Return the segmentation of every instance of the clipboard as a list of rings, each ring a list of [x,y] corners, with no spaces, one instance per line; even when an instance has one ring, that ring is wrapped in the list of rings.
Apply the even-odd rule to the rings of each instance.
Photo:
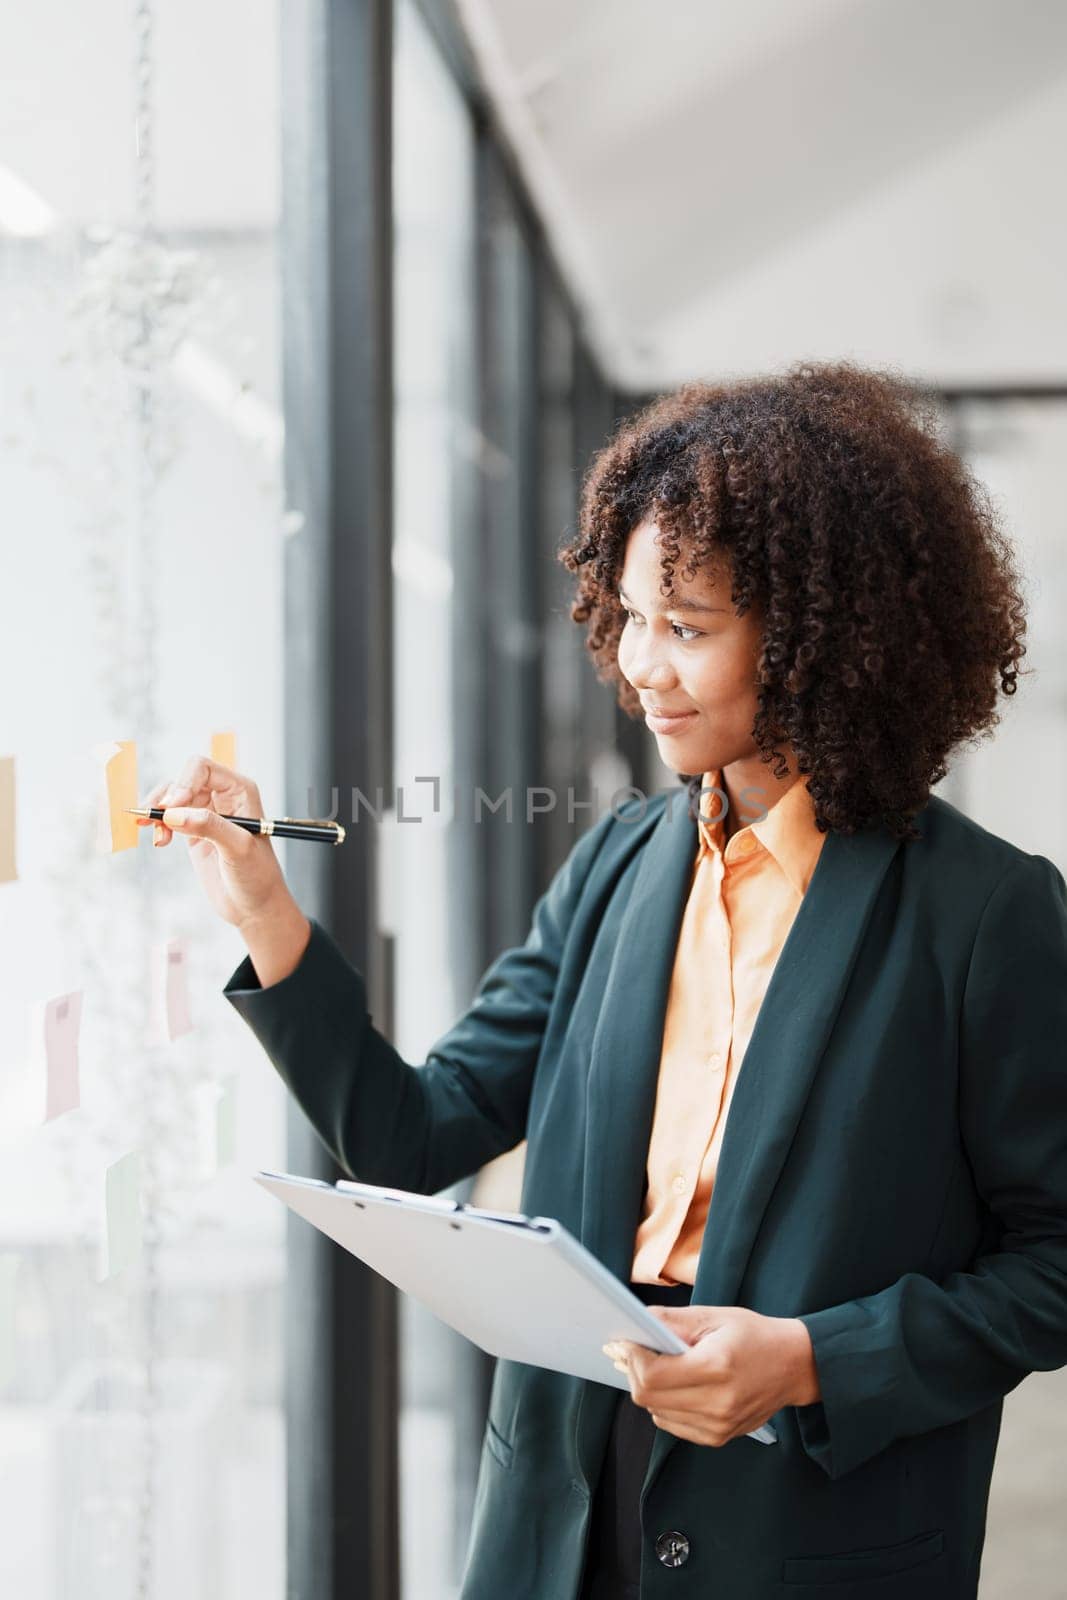
[[[291,1209],[492,1356],[546,1368],[629,1391],[629,1382],[601,1349],[608,1340],[628,1340],[663,1354],[682,1354],[690,1347],[660,1320],[555,1218],[491,1211],[438,1197],[340,1179],[336,1183],[260,1170],[254,1179]],[[767,1423],[747,1436],[768,1444],[777,1441],[776,1431]]]

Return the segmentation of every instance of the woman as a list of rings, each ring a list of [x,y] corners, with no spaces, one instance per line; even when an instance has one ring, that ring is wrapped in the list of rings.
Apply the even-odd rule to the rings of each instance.
[[[577,538],[560,555],[579,582],[573,609],[597,667],[632,714],[644,710],[665,763],[686,781],[688,808],[668,792],[613,808],[581,837],[535,908],[527,942],[495,960],[469,1009],[416,1070],[373,1027],[362,977],[288,892],[270,844],[220,820],[217,811],[264,814],[256,785],[199,757],[147,799],[168,805],[159,843],[179,827],[213,905],[242,931],[249,952],[224,988],[340,1164],[359,1180],[436,1193],[527,1137],[522,1210],[554,1214],[686,1339],[686,1354],[663,1357],[629,1344],[605,1352],[629,1375],[630,1392],[514,1362],[496,1363],[462,1600],[630,1600],[634,1597],[974,1597],[1002,1399],[1029,1371],[1067,1364],[1067,885],[1055,865],[980,827],[930,791],[955,748],[996,724],[998,691],[1015,692],[1025,616],[1009,549],[978,486],[938,439],[934,413],[898,379],[841,362],[718,387],[691,383],[622,424],[586,473]],[[777,1443],[747,1437],[770,1420]]]

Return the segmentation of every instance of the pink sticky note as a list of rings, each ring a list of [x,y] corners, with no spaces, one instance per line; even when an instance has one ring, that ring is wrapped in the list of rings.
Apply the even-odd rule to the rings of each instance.
[[[44,1011],[44,1032],[47,1078],[46,1121],[80,1106],[78,1043],[83,997],[82,992],[76,991],[47,1001]]]
[[[163,1024],[167,1038],[178,1038],[178,1034],[187,1034],[192,1026],[192,1015],[189,1010],[189,947],[183,939],[169,939],[163,947]]]
[[[14,881],[17,877],[16,854],[16,814],[15,761],[13,757],[0,758],[0,882]]]

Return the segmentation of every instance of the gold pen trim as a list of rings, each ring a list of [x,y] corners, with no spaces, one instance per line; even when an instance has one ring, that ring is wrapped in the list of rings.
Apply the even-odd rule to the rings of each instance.
[[[343,842],[346,836],[344,827],[332,819],[325,819],[306,817],[287,817],[276,818],[276,822],[296,823],[334,830],[337,836],[334,841],[335,846]]]
[[[296,823],[307,824],[327,828],[339,826],[331,819],[323,819],[308,817],[292,817],[287,816],[274,819],[277,821],[283,821],[289,823]]]

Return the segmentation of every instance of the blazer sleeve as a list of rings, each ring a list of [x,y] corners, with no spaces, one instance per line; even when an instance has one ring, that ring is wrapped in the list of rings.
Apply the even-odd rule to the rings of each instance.
[[[610,811],[581,836],[534,907],[528,935],[523,945],[505,950],[485,971],[469,1009],[432,1047],[424,1064],[408,1064],[376,1027],[368,1011],[365,980],[323,926],[311,917],[311,938],[295,971],[264,990],[247,955],[225,983],[223,994],[259,1039],[272,1063],[336,1161],[354,1180],[432,1194],[475,1172],[490,1159],[514,1147],[524,1136],[532,1081],[556,987],[564,945],[581,891],[614,817]]]
[[[800,1317],[810,1333],[821,1392],[821,1401],[795,1410],[804,1448],[831,1478],[839,1478],[899,1438],[953,1423],[998,1400],[1033,1372],[1067,1365],[1067,884],[1058,869],[1044,856],[1021,854],[1000,877],[980,917],[962,999],[959,1109],[962,1137],[980,1195],[991,1215],[990,1250],[940,1282],[911,1271],[883,1291]]]

